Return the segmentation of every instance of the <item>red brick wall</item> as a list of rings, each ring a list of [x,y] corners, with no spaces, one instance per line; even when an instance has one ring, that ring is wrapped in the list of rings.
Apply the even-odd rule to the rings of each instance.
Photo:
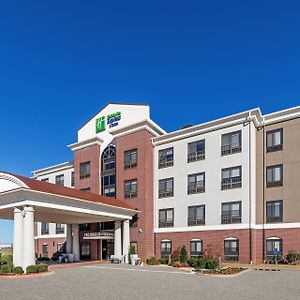
[[[179,247],[185,245],[189,256],[190,254],[190,241],[193,239],[201,239],[203,242],[203,251],[211,247],[216,258],[220,256],[223,257],[224,251],[224,239],[226,238],[233,237],[239,239],[239,246],[240,250],[239,254],[240,262],[245,263],[249,263],[249,229],[244,229],[242,230],[226,230],[208,231],[188,232],[166,233],[156,233],[156,256],[160,259],[161,241],[167,239],[172,241],[172,251],[176,250]]]
[[[37,255],[39,256],[43,254],[43,245],[44,243],[48,244],[48,257],[51,258],[56,251],[57,253],[57,244],[59,243],[63,244],[67,241],[66,240],[65,238],[41,238],[35,240],[35,250]]]
[[[153,214],[153,149],[151,141],[152,136],[147,130],[142,130],[116,139],[116,156],[117,160],[116,164],[117,168],[117,198],[126,202],[133,207],[142,212],[139,213],[138,228],[131,228],[130,233],[130,241],[138,243],[138,251],[139,257],[143,260],[154,254]],[[128,199],[124,199],[124,181],[127,180],[134,179],[137,178],[138,186],[138,196],[134,198]],[[124,169],[124,151],[135,149],[136,147],[138,151],[138,166],[130,169]]]
[[[74,160],[75,182],[75,188],[78,189],[90,188],[90,191],[93,193],[100,194],[100,147],[97,145],[93,145],[88,147],[78,150],[74,152]],[[86,161],[90,161],[91,165],[91,174],[90,178],[82,179],[80,181],[80,163],[88,162]]]

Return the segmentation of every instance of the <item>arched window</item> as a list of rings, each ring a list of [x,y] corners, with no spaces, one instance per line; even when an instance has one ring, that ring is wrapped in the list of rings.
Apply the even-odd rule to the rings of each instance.
[[[104,195],[110,197],[115,197],[116,195],[116,149],[114,145],[110,144],[104,150],[101,156],[101,187],[102,195]]]
[[[266,239],[266,260],[269,261],[273,261],[275,258],[275,256],[282,255],[282,239],[278,237],[270,237]]]
[[[239,240],[235,238],[231,237],[230,238],[226,238],[224,241],[224,259],[227,260],[231,260],[238,261],[239,259]]]

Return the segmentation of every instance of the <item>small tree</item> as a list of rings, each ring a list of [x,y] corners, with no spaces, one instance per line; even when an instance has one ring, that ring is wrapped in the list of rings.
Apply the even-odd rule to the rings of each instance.
[[[177,249],[173,251],[171,258],[171,262],[172,264],[180,261],[180,254],[181,250],[179,246]]]
[[[187,251],[185,246],[182,246],[180,253],[180,263],[186,263],[188,259],[188,256]]]
[[[130,245],[129,250],[129,254],[131,255],[135,255],[136,253],[136,249],[134,245]]]

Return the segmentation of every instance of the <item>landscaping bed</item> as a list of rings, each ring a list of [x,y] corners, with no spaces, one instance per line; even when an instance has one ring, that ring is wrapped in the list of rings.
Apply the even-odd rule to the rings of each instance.
[[[246,270],[245,268],[237,267],[224,267],[226,268],[216,269],[195,269],[195,272],[198,273],[204,274],[217,275],[235,275],[240,273],[241,272]]]

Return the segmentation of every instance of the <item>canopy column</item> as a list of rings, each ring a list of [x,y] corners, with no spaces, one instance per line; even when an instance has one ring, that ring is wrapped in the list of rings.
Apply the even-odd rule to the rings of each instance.
[[[23,223],[23,260],[22,265],[25,272],[26,272],[26,268],[30,265],[35,265],[35,253],[34,232],[34,211],[33,207],[29,206],[25,206],[23,210],[23,216],[24,214]]]
[[[127,220],[123,222],[123,254],[125,257],[125,263],[128,263],[128,258],[130,242],[130,235],[129,224],[129,220]]]
[[[14,208],[14,226],[13,245],[13,264],[15,267],[18,266],[22,266],[22,259],[23,233],[23,219],[22,212],[19,208]]]
[[[80,260],[79,240],[79,224],[72,224],[72,230],[73,236],[72,245],[73,245],[72,249],[74,256],[74,260],[75,262]]]
[[[71,224],[67,224],[66,227],[66,252],[67,254],[71,254],[72,252],[72,226]]]
[[[121,228],[121,221],[115,221],[114,239],[114,255],[118,255],[121,256],[122,254],[122,245]]]

